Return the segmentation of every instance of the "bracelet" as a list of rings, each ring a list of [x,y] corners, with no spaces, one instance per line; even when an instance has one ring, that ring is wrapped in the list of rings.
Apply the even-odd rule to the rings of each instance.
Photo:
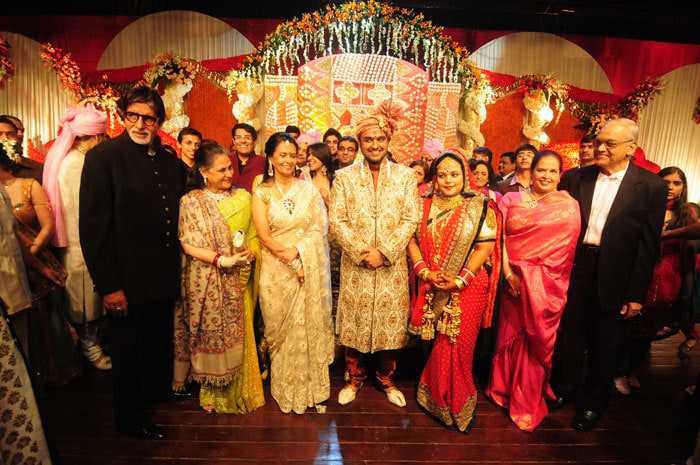
[[[461,290],[465,288],[468,284],[460,277],[456,277],[454,280],[454,282],[458,290]]]
[[[420,260],[414,264],[413,267],[414,272],[419,276],[422,271],[423,270],[427,268],[427,267],[426,263],[422,260]]]
[[[457,277],[461,279],[467,287],[476,276],[472,271],[465,267],[460,272],[457,276]]]
[[[423,269],[422,269],[418,275],[421,280],[426,281],[427,281],[427,278],[430,273],[430,271],[427,267],[427,266]]]
[[[514,273],[510,272],[505,276],[504,280],[505,278],[506,282],[509,278],[513,276],[513,274]]]
[[[212,261],[212,264],[216,266],[218,266],[218,262],[221,256],[221,255],[217,253],[214,257]]]
[[[296,272],[298,272],[302,267],[302,262],[298,256],[297,258],[296,258],[290,262],[288,266],[289,266]]]

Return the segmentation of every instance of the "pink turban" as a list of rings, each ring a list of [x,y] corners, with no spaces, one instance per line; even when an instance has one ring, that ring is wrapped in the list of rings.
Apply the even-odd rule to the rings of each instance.
[[[67,242],[58,177],[59,170],[62,162],[66,155],[71,149],[76,137],[97,135],[105,133],[109,124],[107,114],[94,108],[90,103],[84,107],[69,107],[60,121],[59,134],[46,155],[43,174],[43,187],[49,199],[54,220],[55,232],[52,242],[56,247],[65,247]]]
[[[429,139],[425,141],[424,146],[422,150],[422,153],[428,154],[434,161],[437,157],[444,152],[444,145],[442,141],[438,139]]]
[[[401,105],[394,103],[390,100],[386,100],[370,115],[359,120],[356,124],[356,133],[358,141],[362,134],[368,130],[377,127],[384,132],[388,139],[391,139],[392,135],[398,128],[398,123],[400,115],[403,109]]]
[[[297,143],[303,142],[309,144],[309,145],[318,142],[322,141],[322,135],[321,131],[317,129],[314,129],[301,135],[296,139]]]

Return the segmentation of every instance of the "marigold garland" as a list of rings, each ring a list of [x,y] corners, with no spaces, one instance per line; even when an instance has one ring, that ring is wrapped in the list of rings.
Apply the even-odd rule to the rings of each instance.
[[[658,78],[648,77],[638,84],[633,91],[626,96],[620,103],[611,103],[587,102],[577,101],[577,118],[583,122],[588,128],[589,134],[596,134],[608,120],[618,118],[627,118],[638,121],[640,115],[649,102],[665,88],[665,82]]]
[[[554,122],[554,126],[558,123],[561,113],[565,108],[565,103],[569,98],[569,86],[561,81],[554,78],[552,74],[534,74],[519,76],[512,83],[507,86],[503,87],[494,86],[494,94],[496,98],[501,98],[506,95],[516,92],[520,93],[523,97],[527,96],[549,102],[553,96],[557,114]]]
[[[4,39],[0,37],[0,88],[4,88],[5,81],[11,81],[15,73],[15,68],[9,57],[9,50],[11,47],[9,43]]]
[[[637,85],[634,90],[618,103],[612,102],[590,102],[572,99],[569,94],[570,87],[566,84],[553,78],[550,73],[546,75],[527,75],[518,77],[510,84],[504,87],[493,85],[495,98],[499,99],[516,91],[524,95],[530,93],[555,98],[555,105],[558,112],[557,121],[564,108],[568,108],[575,117],[588,129],[588,133],[595,134],[610,119],[625,117],[637,121],[641,113],[651,100],[664,89],[665,83],[658,78],[648,77]]]
[[[373,0],[358,2],[348,2],[338,6],[330,4],[323,9],[308,13],[279,25],[274,33],[269,34],[247,58],[240,69],[230,72],[224,83],[231,98],[240,80],[261,80],[263,74],[277,74],[290,75],[295,73],[299,65],[323,56],[340,53],[388,55],[411,62],[427,70],[433,82],[463,83],[465,93],[478,93],[486,101],[492,96],[488,80],[474,65],[469,56],[467,49],[447,40],[442,34],[444,28],[434,25],[421,14],[415,14],[410,10]]]
[[[82,81],[80,71],[75,61],[71,59],[71,53],[63,53],[63,49],[53,47],[49,42],[41,45],[40,56],[44,65],[55,72],[62,88],[75,94],[76,96],[79,95],[82,89]]]
[[[192,82],[196,76],[197,72],[197,63],[192,60],[183,57],[170,52],[154,57],[151,62],[151,66],[144,72],[144,81],[151,87],[156,89],[162,94],[167,86],[174,83],[179,84],[188,84]]]
[[[554,78],[551,73],[544,75],[535,74],[523,76],[517,79],[514,83],[518,86],[517,91],[523,95],[538,99],[542,99],[548,102],[554,97],[556,110],[560,113],[564,108],[564,101],[568,96],[569,86],[561,81]]]
[[[96,84],[82,81],[81,74],[76,62],[72,60],[70,53],[64,53],[62,49],[52,46],[49,42],[41,45],[40,56],[44,65],[54,71],[63,89],[72,93],[75,102],[79,105],[90,103],[96,108],[108,113],[110,120],[110,133],[114,133],[117,125],[122,125],[118,114],[117,102],[121,96],[120,92],[110,85],[107,81],[107,75],[102,76],[104,81]]]

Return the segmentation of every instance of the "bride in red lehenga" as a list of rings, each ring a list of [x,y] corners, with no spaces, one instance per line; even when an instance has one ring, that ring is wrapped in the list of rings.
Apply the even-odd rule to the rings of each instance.
[[[434,161],[433,187],[422,197],[422,218],[416,235],[409,244],[408,251],[416,275],[420,278],[418,293],[412,308],[409,332],[420,336],[431,349],[420,378],[417,395],[419,405],[446,425],[454,425],[460,431],[468,434],[476,418],[477,393],[472,374],[474,351],[480,326],[490,327],[493,304],[500,272],[500,232],[501,218],[495,202],[471,190],[466,183],[469,173],[461,156],[447,151]]]

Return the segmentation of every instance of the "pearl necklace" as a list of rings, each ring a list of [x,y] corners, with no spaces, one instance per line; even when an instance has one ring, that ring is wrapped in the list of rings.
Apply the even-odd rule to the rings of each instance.
[[[274,183],[278,190],[280,194],[283,207],[287,210],[290,215],[292,215],[294,211],[295,207],[295,203],[293,199],[287,196],[294,186],[294,181],[292,181],[291,185],[286,195],[282,190],[276,179],[274,179]]]
[[[529,203],[529,208],[535,208],[538,204],[538,202],[551,194],[552,194],[557,191],[556,187],[554,190],[550,191],[539,197],[536,197],[534,193],[532,192],[532,188],[528,188],[528,192],[530,196],[533,200]]]

